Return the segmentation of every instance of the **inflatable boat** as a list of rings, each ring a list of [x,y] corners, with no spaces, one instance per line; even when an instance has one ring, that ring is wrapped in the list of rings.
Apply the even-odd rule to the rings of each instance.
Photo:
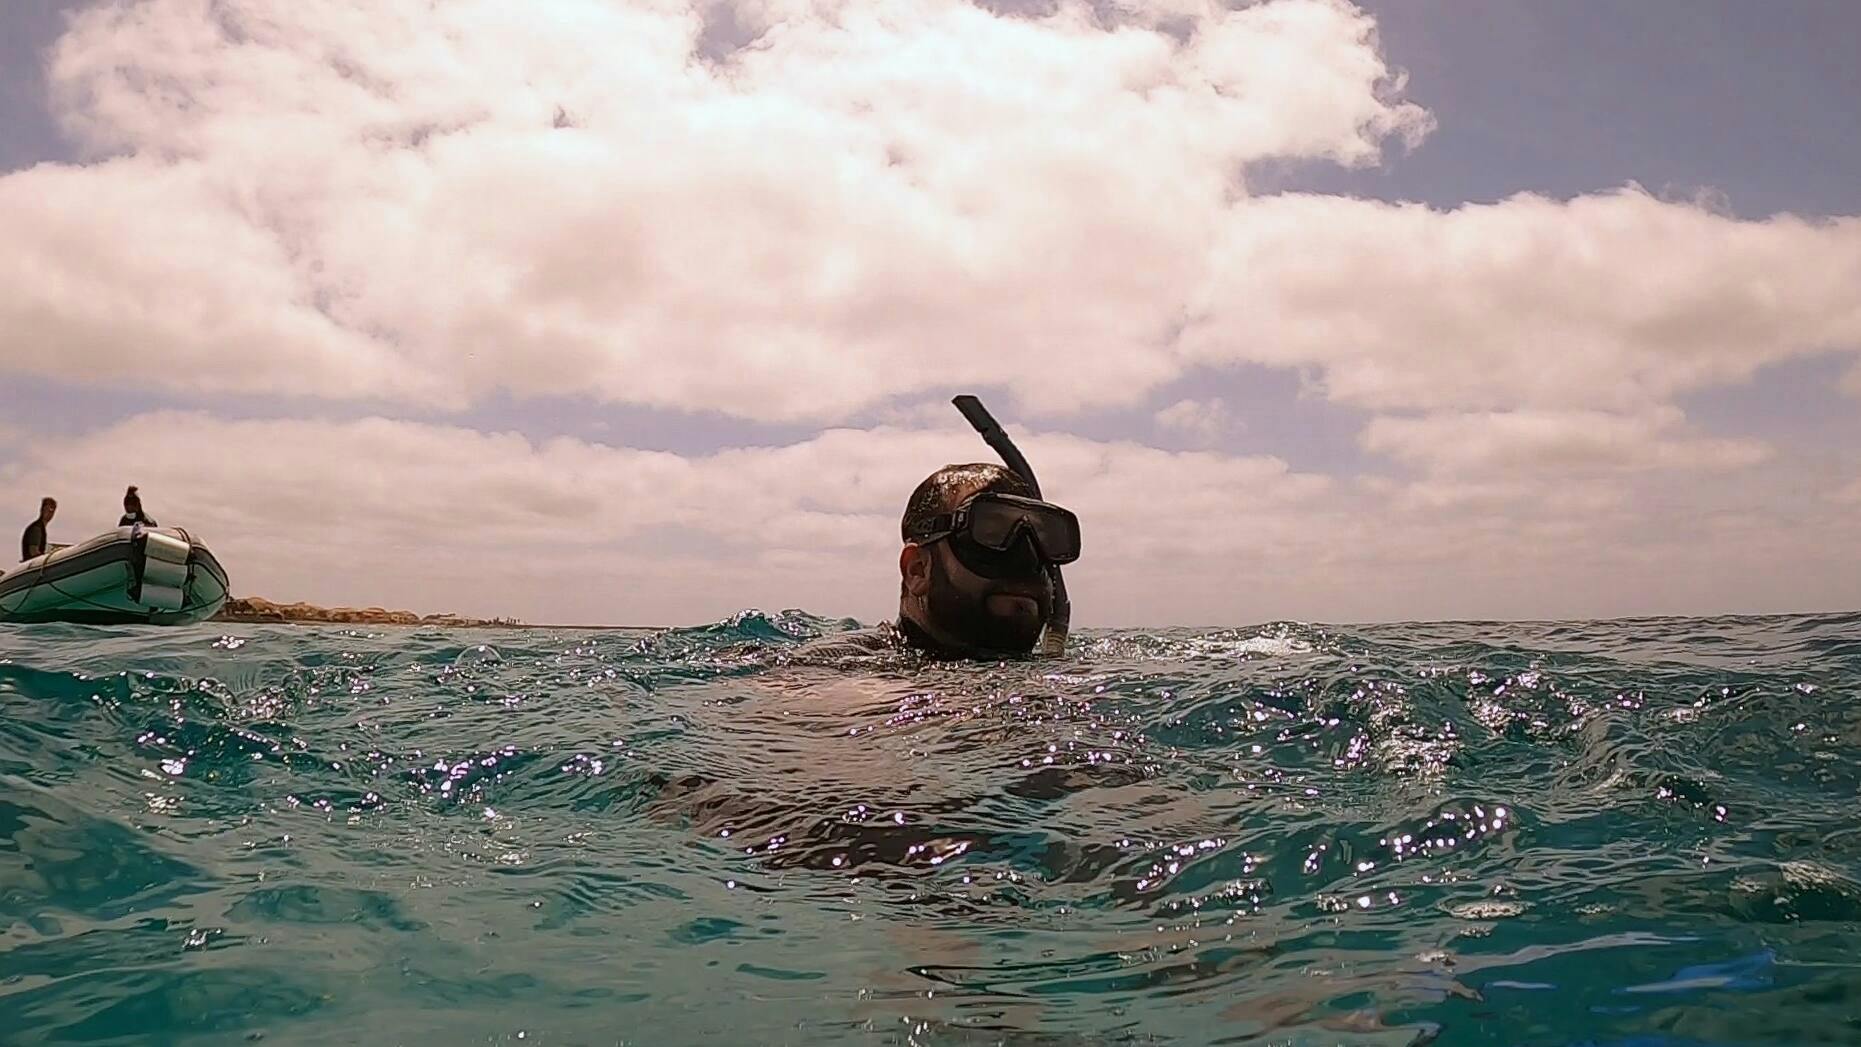
[[[206,547],[180,528],[121,527],[80,544],[62,547],[0,573],[0,623],[70,622],[92,624],[188,624],[208,619],[218,612],[227,599],[229,582],[226,572]]]

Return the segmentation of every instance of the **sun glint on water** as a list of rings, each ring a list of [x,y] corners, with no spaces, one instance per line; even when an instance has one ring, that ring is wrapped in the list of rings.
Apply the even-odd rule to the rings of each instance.
[[[1860,922],[1861,616],[1083,632],[1062,661],[930,667],[879,657],[824,661],[796,655],[805,641],[851,623],[750,613],[712,627],[650,632],[344,630],[226,625],[156,632],[40,625],[0,633],[0,1026],[8,1043],[984,1044],[1219,1043],[1836,1043],[1856,1040],[1854,935]]]

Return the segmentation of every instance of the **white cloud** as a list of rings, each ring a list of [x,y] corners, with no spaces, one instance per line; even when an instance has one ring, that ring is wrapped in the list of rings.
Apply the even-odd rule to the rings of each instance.
[[[1504,412],[1442,413],[1418,417],[1376,417],[1363,432],[1363,446],[1434,473],[1461,475],[1494,472],[1556,473],[1659,469],[1731,469],[1757,464],[1770,455],[1767,447],[1755,441],[1711,438],[1689,433],[1678,409],[1661,408],[1630,414],[1583,410],[1524,410]]]
[[[1861,361],[1858,361],[1843,377],[1841,385],[1844,392],[1853,397],[1861,398]]]
[[[733,449],[699,457],[394,421],[225,421],[190,413],[156,413],[72,439],[41,439],[0,469],[0,487],[59,496],[61,541],[113,523],[123,484],[139,483],[152,515],[201,534],[229,565],[237,591],[280,598],[517,616],[533,621],[664,624],[714,620],[749,605],[878,618],[895,602],[898,517],[911,488],[945,462],[988,461],[991,454],[957,421],[935,429],[834,430],[792,445]],[[1182,453],[1063,435],[1017,433],[1050,496],[1078,510],[1085,524],[1085,556],[1067,572],[1082,625],[1236,623],[1282,618],[1351,619],[1829,608],[1861,599],[1861,568],[1847,552],[1861,537],[1856,515],[1803,495],[1800,475],[1768,469],[1755,486],[1672,473],[1636,474],[1644,492],[1617,483],[1488,481],[1484,496],[1426,500],[1453,480],[1431,480],[1419,487],[1336,484],[1271,458]]]
[[[777,420],[879,418],[893,426],[696,458],[401,422],[227,421],[157,413],[74,440],[26,441],[0,478],[67,492],[64,522],[111,519],[122,482],[141,482],[159,518],[196,522],[226,548],[244,587],[270,595],[585,620],[695,620],[756,602],[877,616],[895,589],[890,552],[903,494],[935,464],[989,457],[940,399],[954,388],[986,388],[1005,416],[1053,419],[1078,407],[1139,404],[1184,375],[1250,364],[1297,369],[1329,398],[1376,414],[1359,441],[1413,476],[1345,484],[1267,459],[1176,453],[1048,433],[1026,440],[1049,488],[1088,516],[1088,557],[1073,573],[1084,622],[1147,622],[1752,608],[1804,593],[1831,606],[1860,597],[1854,567],[1822,550],[1854,547],[1854,530],[1792,460],[1732,475],[1771,449],[1690,428],[1675,401],[1794,355],[1861,348],[1861,219],[1740,221],[1711,199],[1664,201],[1635,189],[1557,201],[1530,195],[1448,210],[1310,195],[1249,196],[1248,165],[1282,157],[1367,165],[1433,126],[1378,51],[1372,19],[1343,0],[1061,2],[1030,16],[998,14],[961,0],[451,0],[340,5],[272,0],[121,0],[84,11],[48,58],[58,113],[92,160],[0,175],[0,372],[140,389],[455,408],[507,389]],[[1163,406],[1156,425],[1211,440],[1229,420],[1219,399]],[[731,51],[712,42],[721,21],[752,42]]]
[[[197,165],[176,165],[131,156],[80,169],[44,165],[0,178],[0,226],[9,231],[0,250],[0,323],[9,332],[0,366],[80,382],[129,383],[206,393],[261,390],[284,394],[310,392],[339,397],[434,398],[444,390],[444,381],[405,358],[380,351],[372,339],[336,321],[316,299],[316,290],[294,274],[291,245],[234,213],[212,174]]]
[[[300,420],[226,421],[191,413],[156,413],[72,441],[40,442],[0,473],[9,488],[57,492],[66,539],[112,524],[123,484],[137,483],[157,520],[199,532],[228,564],[241,593],[601,622],[711,618],[753,603],[880,616],[895,595],[898,518],[915,483],[941,464],[993,457],[961,423],[938,430],[834,430],[794,445],[735,449],[695,458],[559,439],[536,444],[519,436],[378,419],[339,423]],[[1181,562],[1184,549],[1239,557],[1296,540],[1295,514],[1328,492],[1326,479],[1293,473],[1276,459],[1169,453],[1132,444],[1091,442],[1062,434],[1024,437],[1048,491],[1085,515],[1090,559],[1134,567]],[[1139,490],[1176,508],[1160,517],[1130,494]]]
[[[1605,517],[1619,519],[1632,507],[1631,491],[1620,479],[1590,477],[1580,482],[1547,478],[1540,473],[1530,472],[1507,476],[1481,475],[1471,479],[1436,472],[1405,483],[1381,477],[1369,479],[1367,485],[1391,512],[1424,516],[1445,511],[1477,514],[1480,518],[1493,520],[1507,534],[1527,520],[1538,525],[1580,517],[1593,523]]]
[[[1830,499],[1838,504],[1847,505],[1861,505],[1861,477],[1831,493]]]
[[[1735,220],[1703,200],[1662,201],[1635,189],[1559,202],[1528,195],[1446,211],[1324,196],[1247,196],[1247,164],[1287,156],[1366,165],[1390,142],[1412,145],[1433,125],[1377,50],[1374,21],[1344,0],[1272,0],[1235,9],[1201,0],[1059,4],[1043,15],[1007,16],[958,0],[715,0],[382,2],[355,8],[274,0],[142,0],[95,6],[77,18],[50,58],[51,89],[67,128],[105,160],[84,168],[50,164],[0,177],[1,319],[12,347],[0,366],[67,381],[459,406],[501,388],[778,419],[826,420],[960,385],[1008,389],[1026,412],[1136,403],[1192,368],[1251,362],[1311,370],[1330,397],[1376,410],[1649,409],[1685,390],[1735,381],[1792,354],[1861,347],[1861,221]],[[726,17],[754,42],[708,58],[706,24]]]
[[[84,170],[52,165],[0,179],[0,212],[11,232],[0,256],[10,289],[0,321],[37,351],[8,361],[17,369],[79,382],[100,374],[167,387],[459,404],[498,387],[778,418],[826,417],[937,386],[1002,383],[1049,408],[1124,399],[1175,374],[1167,338],[1242,164],[1269,155],[1369,162],[1384,139],[1422,134],[1427,114],[1391,96],[1368,18],[1340,0],[1278,0],[1232,12],[1219,4],[1126,4],[1126,23],[1109,27],[1081,3],[1034,18],[992,14],[961,0],[726,4],[757,41],[715,63],[697,56],[707,4],[392,0],[352,10],[280,0],[148,0],[97,7],[79,16],[52,56],[53,90],[70,131],[111,160]],[[1186,40],[1151,26],[1166,16],[1188,20]]]
[[[1217,397],[1204,400],[1187,399],[1180,400],[1158,411],[1155,417],[1156,423],[1163,429],[1182,433],[1205,442],[1212,442],[1231,429],[1233,421],[1225,402]]]
[[[1861,346],[1861,218],[1814,223],[1789,216],[1743,222],[1631,190],[1559,202],[1529,195],[1447,211],[1334,197],[1290,195],[1253,200],[1231,211],[1183,343],[1193,360],[1213,364],[1236,360],[1319,369],[1331,398],[1373,409],[1579,408],[1638,411],[1686,390],[1747,379],[1761,366],[1795,355]]]

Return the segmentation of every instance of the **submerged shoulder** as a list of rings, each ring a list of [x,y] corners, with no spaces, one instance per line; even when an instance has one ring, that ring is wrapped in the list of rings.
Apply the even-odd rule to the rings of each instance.
[[[781,660],[790,664],[817,664],[853,658],[898,654],[910,650],[901,633],[892,623],[886,622],[873,627],[854,630],[821,637],[803,644],[785,653]]]

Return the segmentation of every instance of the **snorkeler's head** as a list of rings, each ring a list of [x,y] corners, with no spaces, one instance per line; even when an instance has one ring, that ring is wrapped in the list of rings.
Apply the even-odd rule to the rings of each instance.
[[[931,517],[948,512],[963,501],[984,491],[1032,497],[1033,491],[1021,477],[999,464],[985,463],[946,465],[923,480],[911,494],[901,521],[901,537],[908,541]]]
[[[1070,514],[1034,499],[1030,485],[1001,465],[973,463],[943,467],[920,483],[909,500],[901,522],[901,619],[910,622],[939,646],[959,653],[1022,654],[1032,650],[1053,611],[1053,593],[1046,566],[1070,558],[1063,549],[1057,557],[1037,536],[1037,527],[1015,525],[1019,513],[1030,513],[1034,524],[1055,522],[1069,527],[1076,556],[1077,527]],[[980,506],[1011,522],[1004,541],[980,540],[973,522]]]

